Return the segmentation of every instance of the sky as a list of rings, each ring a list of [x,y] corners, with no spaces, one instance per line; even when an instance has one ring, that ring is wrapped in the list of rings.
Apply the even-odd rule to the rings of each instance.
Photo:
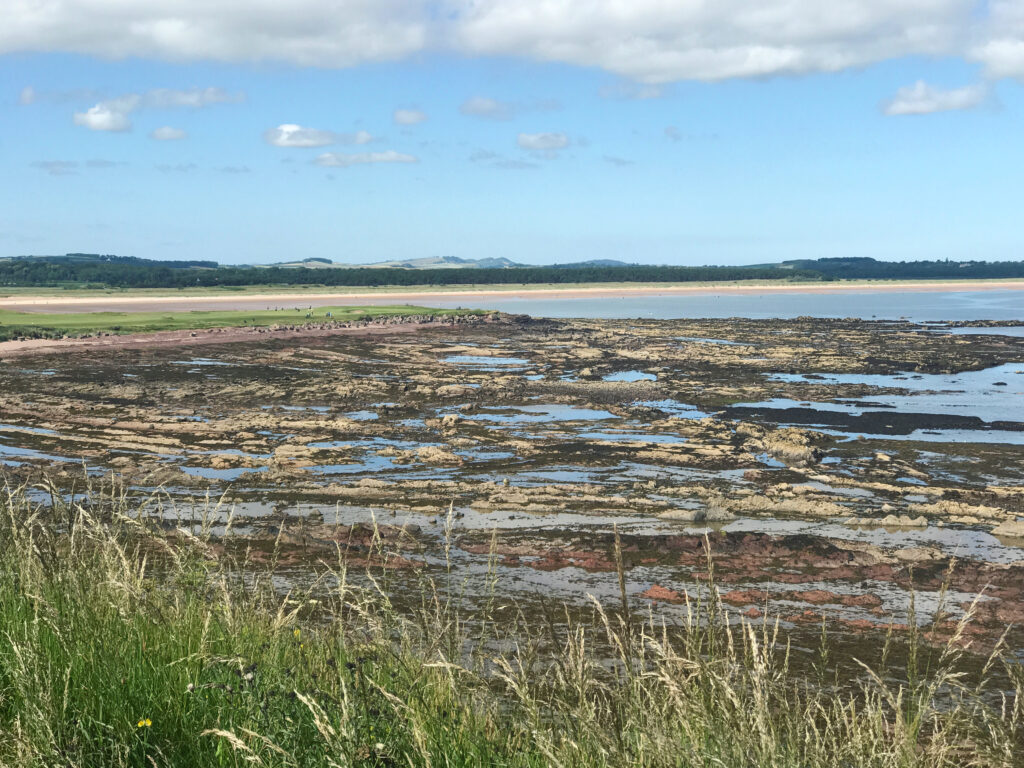
[[[0,0],[0,256],[86,252],[244,264],[322,258],[351,264],[435,256],[503,257],[531,265],[605,258],[656,264],[751,264],[795,258],[866,256],[882,259],[1023,259],[1024,135],[1024,0],[230,0]]]

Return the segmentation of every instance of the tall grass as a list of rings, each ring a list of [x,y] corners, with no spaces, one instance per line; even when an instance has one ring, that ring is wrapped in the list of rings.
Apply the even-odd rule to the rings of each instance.
[[[669,628],[631,616],[620,559],[621,606],[594,605],[594,621],[580,622],[550,606],[540,622],[498,619],[511,611],[494,593],[477,597],[474,620],[465,619],[459,570],[450,565],[437,585],[424,576],[415,609],[395,609],[385,569],[371,569],[355,587],[342,550],[308,590],[283,594],[273,568],[229,557],[209,527],[171,529],[141,505],[99,488],[73,502],[32,503],[21,489],[7,489],[0,507],[0,766],[36,766],[758,766],[814,768],[818,766],[1008,766],[1024,764],[1024,673],[997,650],[973,683],[962,674],[961,633],[937,649],[916,633],[901,680],[881,665],[847,686],[837,686],[827,651],[811,680],[794,674],[778,624],[737,623],[714,598],[693,604],[682,626]]]

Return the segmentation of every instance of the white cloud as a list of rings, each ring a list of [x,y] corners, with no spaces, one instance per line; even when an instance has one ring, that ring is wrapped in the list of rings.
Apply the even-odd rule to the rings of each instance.
[[[31,86],[25,86],[22,90],[19,95],[18,103],[21,105],[32,105],[37,100],[35,89]]]
[[[347,154],[341,153],[323,153],[316,158],[316,164],[326,167],[348,167],[361,164],[392,163],[416,163],[419,159],[414,156],[397,152],[393,150],[388,150],[381,152]]]
[[[1012,77],[1024,80],[1024,33],[1019,39],[1007,38],[991,40],[973,50],[972,57],[986,64],[986,71],[989,76],[995,78]]]
[[[947,54],[962,47],[975,5],[974,0],[804,0],[719,0],[712,2],[649,0],[491,0],[465,6],[456,30],[458,42],[468,52],[483,55],[510,55],[599,67],[640,82],[661,83],[685,79],[708,80],[769,75],[836,71],[892,58],[916,54]]]
[[[930,114],[937,112],[971,109],[983,103],[987,96],[988,90],[985,85],[972,85],[950,90],[941,90],[929,85],[923,81],[919,81],[913,85],[899,89],[895,97],[883,105],[884,113],[889,116]]]
[[[414,109],[396,109],[393,115],[394,123],[401,125],[415,125],[426,121],[428,117],[424,112]]]
[[[347,144],[364,145],[374,141],[373,135],[363,129],[353,133],[338,133],[333,131],[308,128],[295,124],[282,124],[276,128],[267,130],[264,134],[264,139],[269,143],[275,146],[289,148],[315,148],[327,146],[334,144]]]
[[[535,134],[519,133],[517,139],[517,143],[519,147],[532,151],[547,152],[552,152],[568,147],[570,142],[568,137],[562,133],[539,133]]]
[[[150,137],[155,140],[162,141],[171,141],[184,139],[187,135],[185,130],[168,126],[164,126],[154,130],[150,133]]]
[[[275,146],[284,147],[310,148],[327,146],[335,143],[334,132],[302,127],[296,124],[283,124],[265,132],[264,137],[267,142]]]
[[[1024,76],[1024,4],[1019,0],[721,0],[381,0],[226,0],[217,3],[206,0],[16,0],[6,3],[0,34],[0,54],[19,52],[75,52],[113,58],[140,57],[172,60],[281,61],[302,66],[343,67],[365,62],[398,59],[423,52],[519,57],[599,68],[644,84],[837,71],[906,56],[961,56],[982,62],[992,77]]]
[[[13,7],[6,2],[0,32],[0,53],[24,51],[57,51],[89,54],[112,58],[140,57],[173,60],[284,61],[305,66],[334,67],[398,58],[425,48],[430,15],[429,0],[222,0],[216,3],[209,0],[14,0]]]
[[[215,104],[228,103],[237,103],[245,98],[243,93],[230,94],[218,88],[184,90],[156,89],[141,93],[129,93],[116,98],[99,102],[85,112],[74,114],[74,122],[91,130],[110,131],[129,131],[132,125],[128,115],[140,109],[158,109],[191,108],[196,109]]]
[[[984,32],[981,36],[981,41],[970,51],[970,58],[985,64],[987,76],[994,78],[1012,77],[1024,80],[1024,4],[1018,0],[989,0],[989,16],[983,24]]]
[[[515,112],[515,108],[512,104],[485,97],[472,97],[464,102],[460,107],[460,113],[467,115],[498,120],[510,120]]]
[[[90,108],[85,112],[74,113],[73,119],[75,124],[96,131],[123,132],[131,129],[132,124],[127,115],[127,111],[121,111],[104,103],[100,103]]]

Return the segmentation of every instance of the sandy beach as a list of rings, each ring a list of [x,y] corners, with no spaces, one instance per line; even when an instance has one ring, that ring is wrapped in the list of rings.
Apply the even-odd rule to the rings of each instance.
[[[168,311],[265,309],[269,307],[419,304],[428,305],[432,302],[464,299],[509,298],[592,299],[630,297],[708,294],[755,294],[798,293],[821,294],[1024,290],[1024,280],[990,281],[857,282],[822,284],[783,284],[777,285],[732,283],[687,285],[681,284],[604,287],[600,286],[559,288],[520,286],[511,286],[506,289],[464,290],[422,290],[302,293],[292,292],[249,294],[244,293],[203,295],[20,296],[0,298],[0,309],[28,312]]]

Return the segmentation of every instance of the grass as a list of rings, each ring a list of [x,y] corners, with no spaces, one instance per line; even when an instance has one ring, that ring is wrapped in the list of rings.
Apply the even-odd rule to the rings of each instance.
[[[969,684],[961,673],[961,632],[939,647],[912,632],[905,669],[888,666],[890,637],[875,667],[842,687],[836,685],[824,636],[816,680],[801,679],[789,667],[789,650],[776,625],[735,623],[714,598],[693,605],[681,627],[668,628],[595,603],[590,621],[498,621],[496,594],[475,596],[486,606],[466,622],[458,570],[449,563],[436,584],[423,576],[416,609],[401,615],[393,606],[386,568],[373,568],[356,587],[342,547],[310,589],[283,594],[274,585],[275,567],[228,556],[224,536],[212,538],[209,525],[176,527],[149,502],[130,503],[115,490],[93,489],[75,502],[32,503],[22,489],[8,489],[0,507],[0,766],[34,766],[664,766],[816,768],[833,767],[912,768],[1021,765],[1024,761],[1024,675],[1019,664],[994,651],[978,681]]]
[[[388,306],[358,306],[274,309],[270,310],[156,312],[97,312],[61,314],[18,312],[0,309],[0,340],[22,337],[35,338],[49,338],[103,333],[122,334],[144,332],[203,329],[225,327],[260,327],[360,320],[400,315],[447,315],[464,314],[464,310],[435,309],[408,305]]]

